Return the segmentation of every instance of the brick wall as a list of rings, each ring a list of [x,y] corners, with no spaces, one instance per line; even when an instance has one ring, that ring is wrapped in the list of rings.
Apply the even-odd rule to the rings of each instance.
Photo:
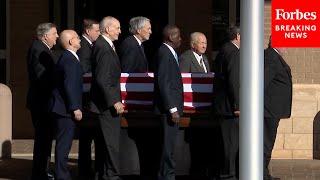
[[[318,113],[320,109],[320,85],[310,84],[294,84],[293,93],[292,116],[290,119],[285,119],[281,120],[279,125],[278,132],[274,149],[272,156],[273,158],[284,159],[319,159],[320,157],[319,148],[320,150],[320,116]]]

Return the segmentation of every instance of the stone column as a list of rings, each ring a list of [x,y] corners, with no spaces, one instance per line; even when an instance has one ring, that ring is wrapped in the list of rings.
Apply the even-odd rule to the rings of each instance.
[[[3,84],[0,84],[0,158],[11,158],[11,152],[12,132],[12,96],[10,88]]]

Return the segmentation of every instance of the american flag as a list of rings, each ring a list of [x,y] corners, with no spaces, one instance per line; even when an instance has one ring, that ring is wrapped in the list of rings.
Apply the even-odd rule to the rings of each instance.
[[[153,107],[154,85],[154,73],[121,73],[121,77],[120,82],[122,103],[125,105],[126,110],[131,111],[140,110],[144,110],[151,111]],[[183,88],[184,94],[184,111],[190,111],[207,110],[211,107],[212,103],[213,91],[213,83],[214,73],[182,73]],[[84,83],[83,88],[84,92],[88,92],[90,90],[91,74],[84,74]]]

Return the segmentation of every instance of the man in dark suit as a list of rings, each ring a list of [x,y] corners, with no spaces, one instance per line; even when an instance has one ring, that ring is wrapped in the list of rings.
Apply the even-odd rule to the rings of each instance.
[[[55,81],[55,86],[52,92],[52,97],[50,103],[50,107],[56,126],[56,136],[55,159],[55,179],[60,180],[71,180],[71,177],[67,167],[68,156],[70,151],[74,134],[75,126],[74,120],[79,121],[82,119],[82,71],[79,59],[76,52],[80,47],[80,39],[76,32],[72,30],[64,30],[60,36],[60,41],[62,46],[65,50],[57,62],[54,73]]]
[[[216,58],[214,62],[214,71],[216,75],[215,77],[214,84],[215,95],[214,97],[213,104],[214,112],[220,120],[220,124],[222,133],[224,153],[224,159],[222,167],[221,175],[220,175],[222,179],[228,179],[232,180],[237,179],[238,164],[237,159],[239,147],[239,113],[240,115],[239,106],[239,93],[240,85],[239,80],[240,56],[239,52],[240,44],[240,29],[237,27],[232,27],[228,29],[227,34],[229,41],[223,45]]]
[[[53,85],[52,78],[53,68],[56,61],[54,56],[51,51],[51,49],[56,43],[58,36],[56,26],[51,23],[43,23],[38,25],[36,31],[37,35],[37,39],[33,41],[32,45],[29,49],[27,59],[27,64],[29,79],[29,88],[27,98],[27,107],[30,111],[35,132],[34,137],[33,165],[32,170],[32,180],[44,180],[48,179],[47,172],[51,157],[51,151],[53,135],[52,120],[48,111],[48,103],[51,96],[52,86]]]
[[[183,113],[183,87],[181,73],[179,69],[178,58],[177,54],[175,50],[180,46],[181,42],[180,30],[177,26],[173,25],[167,25],[163,31],[163,43],[160,47],[155,57],[156,64],[155,65],[154,81],[155,93],[155,98],[154,102],[155,108],[155,113],[160,116],[163,128],[163,140],[162,153],[160,161],[160,166],[158,174],[158,180],[175,180],[175,163],[173,155],[176,139],[179,127],[179,122],[180,118]]]
[[[105,154],[103,171],[99,171],[96,177],[100,180],[120,180],[119,163],[119,150],[120,128],[120,116],[124,111],[124,106],[121,102],[120,91],[120,81],[121,71],[120,62],[114,47],[113,41],[117,40],[120,33],[121,33],[120,26],[120,22],[115,18],[107,15],[100,23],[100,30],[101,34],[96,41],[93,50],[93,57],[92,72],[93,76],[91,89],[92,111],[97,112],[104,139],[104,144],[103,153]]]
[[[83,31],[81,39],[81,47],[77,52],[78,55],[80,59],[80,63],[83,70],[83,73],[86,73],[91,72],[91,56],[93,44],[99,36],[100,35],[99,24],[97,21],[90,19],[84,19],[83,22]]]
[[[210,68],[208,60],[205,54],[207,46],[207,42],[206,37],[203,33],[199,32],[193,32],[190,36],[190,45],[191,49],[184,52],[179,58],[179,65],[181,72],[191,73],[205,73],[210,72]]]
[[[130,26],[129,30],[132,35],[126,38],[122,43],[119,50],[122,72],[148,72],[148,61],[144,52],[144,48],[142,43],[147,40],[148,40],[152,32],[151,29],[151,24],[149,19],[145,17],[135,17],[130,20]]]
[[[131,35],[126,38],[121,44],[119,50],[119,55],[121,64],[122,72],[129,73],[144,73],[148,72],[148,61],[144,51],[143,42],[149,40],[151,33],[151,24],[149,19],[145,17],[138,16],[130,19],[129,24],[129,30]],[[126,137],[124,141],[131,142],[125,147],[127,150],[127,156],[131,156],[130,158],[139,162],[140,172],[140,178],[148,179],[151,174],[156,174],[154,173],[158,170],[153,166],[155,157],[155,151],[159,150],[156,145],[151,144],[157,142],[149,139],[155,139],[157,131],[153,128],[138,128],[134,128],[124,129],[121,131],[122,137]],[[145,134],[150,135],[146,138]],[[135,156],[136,153],[139,156]]]
[[[88,179],[94,175],[92,166],[91,153],[91,144],[94,139],[95,151],[95,171],[96,171],[100,163],[97,162],[102,159],[99,155],[99,150],[102,148],[96,147],[101,144],[98,141],[98,137],[100,133],[100,129],[99,124],[97,117],[92,114],[89,109],[90,94],[87,92],[83,94],[83,112],[84,116],[82,120],[79,124],[79,151],[78,166],[79,178],[84,179]],[[92,50],[93,44],[96,40],[100,34],[99,24],[97,21],[90,19],[83,19],[83,32],[80,43],[81,47],[77,52],[77,54],[79,57],[81,66],[83,70],[83,73],[91,73]]]
[[[269,172],[268,167],[271,157],[271,155],[275,140],[280,119],[284,118],[288,118],[291,116],[292,96],[292,81],[291,70],[288,64],[284,60],[281,55],[285,50],[282,48],[273,48],[270,40],[269,47],[265,51],[265,57],[264,61],[265,66],[264,91],[264,180],[270,180],[279,179],[271,176]]]

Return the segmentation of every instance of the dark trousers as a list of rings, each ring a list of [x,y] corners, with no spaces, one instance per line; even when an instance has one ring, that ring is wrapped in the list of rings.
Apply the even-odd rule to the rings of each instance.
[[[120,129],[120,119],[119,115],[117,115],[114,109],[110,109],[105,111],[98,116],[104,140],[103,148],[104,160],[104,166],[102,170],[98,172],[97,176],[96,174],[96,179],[101,180],[118,180],[120,179],[119,160],[119,151]]]
[[[264,179],[266,180],[271,179],[271,177],[268,168],[271,158],[271,156],[275,141],[277,132],[278,124],[279,126],[279,120],[281,119],[268,118],[264,118]]]
[[[157,180],[157,173],[159,169],[159,160],[160,160],[162,144],[158,143],[162,140],[162,135],[160,127],[129,127],[131,128],[121,130],[123,131],[127,131],[129,140],[132,140],[133,144],[132,146],[127,146],[133,149],[137,148],[138,156],[135,156],[132,152],[136,152],[131,150],[131,154],[126,154],[127,157],[126,162],[128,163],[133,162],[138,158],[138,170],[140,167],[140,180]],[[156,119],[149,119],[150,121],[154,121]],[[128,159],[128,155],[131,155],[130,159]],[[129,122],[130,120],[128,117],[127,119]],[[127,151],[122,149],[121,149],[121,151]],[[121,157],[122,159],[126,157]],[[120,143],[123,145],[123,142]]]
[[[224,155],[223,166],[222,170],[221,175],[224,179],[236,179],[236,178],[238,171],[238,162],[239,155],[238,157],[239,151],[239,118],[227,118],[221,120],[221,128],[223,141]]]
[[[83,118],[79,124],[79,151],[78,166],[79,176],[83,179],[87,179],[95,174],[93,173],[99,171],[99,167],[103,166],[103,159],[102,155],[104,153],[100,151],[102,150],[101,144],[104,143],[102,137],[102,141],[98,139],[101,139],[102,133],[99,125],[99,121],[97,117],[89,116]],[[91,149],[92,142],[94,142],[95,150],[95,160],[94,169],[92,168]]]
[[[221,131],[220,126],[216,125],[212,127],[190,127],[185,130],[186,138],[189,143],[190,147],[190,157],[191,161],[190,172],[190,176],[194,179],[205,179],[209,177],[214,177],[219,175],[220,171],[221,161],[223,159],[220,154],[223,154]],[[198,121],[195,118],[194,121]],[[193,120],[191,118],[191,123]]]
[[[158,174],[158,180],[175,180],[175,168],[174,153],[174,149],[178,132],[179,128],[179,126],[177,123],[173,123],[170,116],[168,115],[161,115],[161,119],[163,131],[162,153],[160,161],[160,166]]]
[[[33,161],[32,168],[32,180],[44,180],[48,179],[48,169],[51,157],[51,152],[53,136],[53,122],[51,117],[49,113],[47,112],[43,112],[31,111],[32,120],[35,132],[34,137]]]
[[[72,145],[72,141],[74,136],[75,124],[73,120],[69,117],[65,117],[55,114],[53,116],[56,123],[56,137],[55,158],[55,171],[56,177],[55,175],[55,180],[71,180],[70,172],[69,171],[67,166],[68,158],[69,153]]]

